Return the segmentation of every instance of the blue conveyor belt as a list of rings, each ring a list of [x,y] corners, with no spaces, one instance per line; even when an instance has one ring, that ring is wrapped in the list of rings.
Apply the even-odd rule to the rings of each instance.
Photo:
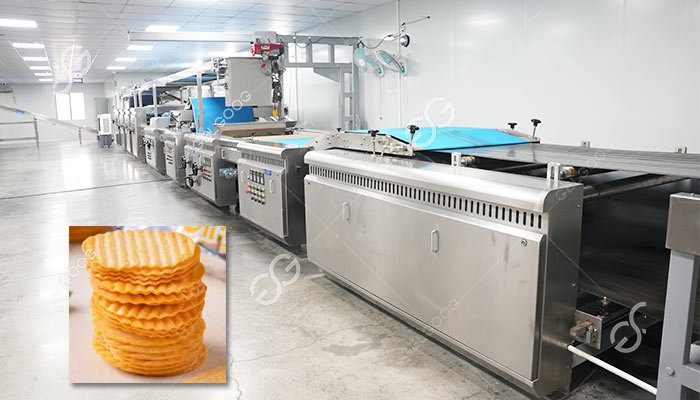
[[[456,151],[479,147],[519,144],[529,142],[528,140],[496,129],[458,127],[442,127],[438,128],[423,127],[414,135],[414,146],[417,151]],[[270,139],[260,138],[256,140],[304,147],[309,145],[314,139],[313,137],[297,137],[293,135],[288,137]],[[405,128],[388,128],[379,130],[379,134],[388,135],[408,143],[410,139],[410,132]],[[347,131],[351,133],[366,134],[368,131]]]
[[[214,132],[213,124],[218,124],[244,122],[251,122],[255,121],[253,110],[251,106],[236,107],[226,106],[225,97],[206,97],[202,99],[203,105],[203,126],[204,132]],[[195,124],[195,126],[199,126],[198,121],[199,116],[198,111],[198,98],[192,99],[192,107]],[[200,134],[203,132],[197,132]]]
[[[528,140],[496,129],[484,128],[456,127],[420,127],[420,130],[416,132],[413,143],[416,150],[433,151],[457,149],[492,146],[506,145],[524,143],[528,142]],[[405,142],[410,142],[410,131],[406,128],[388,128],[379,130],[379,134],[389,135]],[[366,133],[366,131],[354,131],[359,132]]]

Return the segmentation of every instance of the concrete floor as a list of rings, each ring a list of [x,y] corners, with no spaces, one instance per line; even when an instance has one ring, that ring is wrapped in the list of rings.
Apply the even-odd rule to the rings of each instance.
[[[67,225],[229,225],[228,348],[233,360],[228,385],[109,385],[109,399],[335,399],[358,398],[386,399],[405,398],[436,399],[524,399],[528,396],[435,343],[327,279],[320,271],[306,260],[303,250],[289,251],[228,212],[215,207],[192,192],[179,187],[120,149],[98,149],[93,144],[45,143],[38,149],[32,146],[0,147],[0,212],[2,227],[0,235],[0,399],[67,399],[106,399],[104,385],[72,385],[68,383],[68,306],[60,286],[67,269]],[[573,393],[571,399],[652,399],[650,395],[593,367],[576,372],[584,382]],[[262,277],[250,291],[255,278],[267,272],[274,257],[286,254],[299,259],[301,274],[295,282],[281,288],[279,300],[268,306],[254,300],[266,288],[265,300],[277,293],[274,280]],[[293,273],[282,270],[289,260],[274,271],[281,282],[293,279]]]

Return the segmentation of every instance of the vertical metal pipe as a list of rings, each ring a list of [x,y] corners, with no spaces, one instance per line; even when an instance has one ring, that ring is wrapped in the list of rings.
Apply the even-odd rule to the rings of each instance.
[[[153,92],[153,101],[154,113],[154,117],[157,117],[158,115],[157,102],[158,104],[157,97],[157,88],[155,83],[154,82],[152,90]]]
[[[203,109],[203,98],[202,91],[203,87],[202,82],[202,73],[198,71],[196,76],[197,86],[198,115],[197,130],[199,134],[203,133],[203,120],[204,116]]]
[[[33,123],[35,136],[36,146],[39,147],[39,139],[38,126],[37,119],[35,116],[33,119]]]
[[[401,73],[398,73],[398,114],[399,126],[403,126],[403,100],[402,81],[402,77]],[[400,36],[401,27],[400,16],[400,0],[396,0],[396,33]],[[397,53],[399,60],[401,56],[401,49],[400,38],[397,38],[396,42],[397,48]]]

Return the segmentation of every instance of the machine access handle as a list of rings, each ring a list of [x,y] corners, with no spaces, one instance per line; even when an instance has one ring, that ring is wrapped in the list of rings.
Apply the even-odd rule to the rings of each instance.
[[[344,220],[349,221],[350,217],[350,210],[349,203],[347,202],[343,202],[342,205],[342,216]]]
[[[431,231],[430,236],[430,241],[431,251],[436,254],[439,250],[439,231],[435,229]]]

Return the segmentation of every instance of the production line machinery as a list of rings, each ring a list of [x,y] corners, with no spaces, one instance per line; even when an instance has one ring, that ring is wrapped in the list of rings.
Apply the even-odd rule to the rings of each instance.
[[[595,355],[619,344],[619,339],[635,336],[627,317],[641,330],[651,327],[669,317],[664,313],[669,256],[664,244],[667,228],[669,196],[678,192],[700,193],[700,156],[696,154],[642,152],[540,144],[538,138],[509,129],[450,128],[437,131],[428,142],[414,139],[417,128],[362,132],[324,132],[298,131],[295,135],[241,139],[232,147],[223,149],[222,155],[237,171],[241,216],[288,246],[306,243],[309,258],[333,279],[462,354],[539,397],[568,392],[572,368],[586,360],[599,362]],[[696,334],[700,332],[700,299],[694,296],[689,318]],[[607,365],[608,369],[655,394],[653,386]],[[700,231],[700,221],[693,216],[695,229]]]
[[[377,131],[361,132],[298,130],[293,135],[249,138],[238,142],[236,151],[226,150],[222,158],[237,166],[239,194],[237,199],[241,216],[278,240],[289,246],[306,244],[306,232],[303,179],[308,174],[308,167],[303,159],[307,152],[333,148],[348,149],[381,155],[408,156],[422,157],[418,149],[426,149],[427,138],[422,144],[418,135],[419,128],[415,126],[406,130],[395,130],[382,134]],[[451,136],[459,146],[484,145],[478,140],[486,140],[490,143],[518,143],[537,140],[511,129],[441,128],[439,138],[430,138],[431,146],[442,146],[443,136]]]
[[[309,172],[305,179],[304,194],[308,258],[334,280],[430,336],[531,393],[541,397],[568,392],[573,367],[588,359],[656,395],[657,388],[597,359],[594,355],[618,345],[623,337],[633,338],[635,329],[646,329],[663,320],[690,321],[686,336],[675,321],[668,330],[679,332],[685,341],[665,340],[661,353],[676,355],[674,362],[689,372],[672,383],[699,391],[700,366],[689,361],[692,337],[700,332],[700,298],[697,284],[683,287],[692,293],[665,292],[670,260],[664,241],[673,229],[668,223],[669,197],[677,192],[700,193],[700,154],[642,152],[540,144],[530,139],[516,143],[494,142],[487,144],[433,150],[401,149],[391,152],[366,152],[368,138],[358,152],[338,148],[305,153]],[[695,212],[685,212],[691,222],[679,230],[691,235],[697,246],[700,221]],[[672,296],[690,300],[690,307],[678,308],[669,310],[667,299]],[[668,378],[667,365],[661,364],[659,386]],[[377,134],[399,138],[401,134],[388,129]],[[696,282],[699,265],[695,256]],[[436,142],[448,139],[444,134]]]

